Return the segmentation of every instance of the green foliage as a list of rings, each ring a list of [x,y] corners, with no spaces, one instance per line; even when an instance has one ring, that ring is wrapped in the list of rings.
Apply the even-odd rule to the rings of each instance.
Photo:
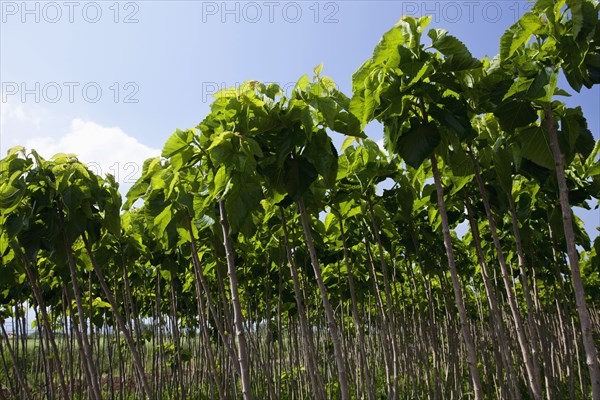
[[[408,314],[442,322],[427,335],[455,329],[454,311],[448,299],[451,295],[436,189],[432,183],[432,159],[438,164],[459,276],[471,322],[486,326],[490,312],[483,290],[482,261],[493,270],[496,256],[474,172],[478,168],[508,261],[517,264],[515,239],[508,203],[513,198],[525,253],[525,266],[535,284],[540,308],[549,308],[567,300],[570,288],[563,281],[569,266],[561,259],[566,247],[546,112],[550,112],[557,128],[571,205],[592,208],[600,196],[600,141],[595,141],[580,108],[569,108],[555,98],[569,94],[557,86],[561,71],[574,91],[600,83],[598,2],[541,0],[506,32],[501,39],[498,58],[476,60],[462,41],[442,29],[431,29],[422,37],[431,19],[405,16],[381,38],[372,55],[352,76],[353,98],[346,97],[317,65],[313,79],[302,75],[288,98],[278,85],[252,81],[216,93],[209,114],[194,128],[176,131],[166,140],[160,156],[144,161],[141,176],[122,200],[113,176],[98,177],[72,154],[57,154],[48,160],[22,147],[11,148],[0,162],[0,315],[4,318],[25,301],[40,307],[32,289],[37,285],[52,316],[75,312],[68,265],[72,258],[83,292],[85,317],[97,328],[116,323],[93,271],[92,258],[97,261],[123,313],[152,319],[156,330],[164,315],[190,334],[210,333],[209,349],[217,349],[216,361],[227,364],[232,325],[229,307],[233,296],[227,291],[224,238],[231,238],[243,312],[250,334],[288,352],[299,312],[282,225],[286,226],[311,329],[324,328],[322,311],[313,306],[320,296],[298,213],[291,203],[305,202],[324,281],[350,347],[356,331],[379,336],[372,341],[381,346]],[[581,221],[573,215],[575,239],[581,250],[581,268],[589,302],[599,304],[600,240],[591,241]],[[148,350],[148,356],[160,356],[170,373],[197,365],[192,350],[178,348],[174,336]],[[294,393],[293,382],[308,381],[305,365],[291,365],[280,353],[278,382]],[[482,260],[475,251],[475,235],[471,227],[460,240],[455,229],[466,221],[465,203],[472,206],[482,248]],[[363,133],[364,127],[374,119],[382,123],[386,153]],[[377,321],[359,326],[349,310],[355,301],[362,315]],[[380,389],[386,385],[379,359],[372,374]],[[148,347],[154,332],[141,330],[137,340]],[[333,131],[346,136],[339,153],[332,141]],[[229,223],[229,233],[220,230],[222,203]],[[337,396],[338,384],[329,378],[327,392]],[[319,353],[320,368],[333,361]],[[200,298],[216,308],[204,313]],[[515,292],[524,291],[514,270]],[[215,366],[220,371],[235,371],[231,364]],[[319,344],[329,349],[331,341],[318,337]],[[409,343],[417,331],[403,330]],[[378,185],[388,179],[393,184],[382,191]],[[394,303],[385,301],[387,283]],[[91,255],[85,250],[84,237],[91,243]],[[439,343],[459,334],[453,331]],[[348,286],[352,275],[354,292]]]

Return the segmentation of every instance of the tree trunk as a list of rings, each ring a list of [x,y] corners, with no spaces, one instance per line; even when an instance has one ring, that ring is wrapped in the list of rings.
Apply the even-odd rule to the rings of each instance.
[[[290,267],[300,322],[300,327],[303,333],[302,337],[306,348],[308,370],[313,387],[314,393],[316,398],[325,398],[325,391],[323,383],[318,370],[318,365],[312,332],[306,317],[306,311],[304,305],[304,297],[300,287],[300,283],[298,277],[298,271],[291,251],[286,220],[283,207],[279,208],[282,221],[282,227],[284,235],[286,254]]]
[[[339,332],[332,307],[329,301],[327,291],[322,276],[316,252],[312,238],[308,214],[302,196],[297,202],[299,209],[308,249],[317,284],[319,288],[328,323],[329,331],[332,339],[338,374],[338,378],[341,395],[341,400],[349,400],[350,397],[344,360],[341,348]]]
[[[343,220],[340,214],[336,214],[338,219],[343,247],[344,261],[346,266],[351,300],[351,305],[353,321],[355,325],[357,334],[361,368],[364,376],[368,397],[371,400],[375,399],[376,395],[372,385],[370,371],[365,349],[365,343],[362,324],[358,310],[354,280],[354,277],[352,264],[349,259],[349,254],[344,227]]]
[[[371,280],[375,297],[376,308],[380,317],[381,329],[379,337],[380,337],[382,350],[384,349],[382,357],[383,358],[386,382],[386,389],[388,397],[392,393],[393,379],[393,357],[390,351],[386,351],[392,346],[388,343],[391,341],[390,337],[390,330],[388,327],[389,323],[381,295],[381,291],[378,282],[378,276],[372,254],[370,248],[371,244],[365,234],[363,238],[365,246],[365,253],[371,276]]]
[[[461,330],[467,353],[467,362],[470,370],[473,387],[476,400],[484,400],[484,394],[477,364],[477,358],[475,346],[471,333],[464,303],[462,291],[456,268],[454,254],[452,247],[449,224],[445,206],[444,195],[444,191],[442,186],[440,173],[438,169],[436,156],[434,152],[430,157],[437,194],[437,198],[438,206],[442,222],[444,241],[455,299],[459,314]]]
[[[539,364],[540,343],[538,327],[534,317],[536,311],[529,285],[528,276],[525,265],[525,257],[522,245],[521,233],[519,227],[516,209],[512,193],[508,192],[508,198],[513,230],[518,258],[518,262],[521,278],[524,296],[526,301],[527,313],[527,322],[530,334],[531,355],[534,371],[540,371]],[[550,389],[548,384],[546,384],[547,391],[548,393]],[[541,380],[540,382],[540,390],[541,388]],[[546,383],[549,381],[545,380]]]
[[[81,329],[81,337],[84,359],[83,363],[88,373],[86,375],[89,379],[90,390],[92,398],[98,400],[102,399],[98,384],[98,374],[92,358],[92,354],[89,343],[82,301],[81,290],[78,283],[76,266],[73,257],[72,250],[68,242],[67,235],[63,225],[62,233],[66,254],[67,252],[68,264],[70,273],[75,297],[78,317]],[[59,211],[62,223],[64,220],[61,212]]]
[[[27,400],[33,399],[29,390],[29,386],[24,378],[23,379],[21,368],[19,367],[19,363],[12,348],[11,349],[10,341],[6,332],[3,321],[0,323],[0,327],[2,332],[2,337],[6,340],[6,344],[8,352],[11,358],[12,364],[12,368],[17,380],[19,387],[23,391],[19,393],[19,396],[22,392],[24,396]],[[8,375],[8,370],[5,368],[6,371]],[[0,391],[3,389],[0,387]]]
[[[198,256],[194,234],[192,229],[190,216],[186,215],[187,228],[190,235],[191,240],[192,266],[194,270],[195,278],[195,285],[199,318],[203,337],[203,342],[210,366],[210,373],[218,392],[220,400],[226,398],[222,385],[218,378],[218,374],[215,355],[211,346],[211,342],[208,330],[208,324],[206,310],[204,305],[202,289],[204,285],[204,279],[201,270],[200,262]],[[230,358],[235,359],[235,352],[228,347],[228,342],[225,336],[221,325],[217,321],[217,331],[230,353]],[[210,299],[210,294],[205,290],[209,297]],[[212,316],[217,317],[216,312]]]
[[[386,299],[387,311],[387,327],[389,332],[390,344],[392,348],[392,376],[391,393],[388,394],[388,397],[393,398],[397,397],[398,375],[397,342],[394,330],[395,324],[395,320],[393,310],[393,306],[391,298],[391,292],[387,269],[387,265],[385,261],[382,242],[381,241],[378,224],[376,219],[370,194],[367,194],[367,202],[373,230],[378,249],[378,250],[384,283],[384,291]]]
[[[238,350],[238,360],[240,368],[241,377],[242,393],[244,399],[248,400],[252,399],[251,388],[249,376],[249,369],[247,352],[247,348],[243,323],[243,318],[241,305],[239,297],[237,276],[233,248],[229,233],[229,225],[225,206],[223,200],[219,200],[220,219],[223,235],[223,243],[225,248],[233,307],[234,311],[234,323],[236,331]]]
[[[198,297],[202,294],[199,286],[198,288],[198,283],[200,284],[207,298],[207,305],[212,316],[218,333],[238,373],[240,373],[238,357],[233,348],[225,333],[222,322],[213,302],[208,283],[206,282],[198,256],[198,250],[191,223],[191,217],[186,215],[187,228],[191,239],[191,245],[192,261],[195,275]],[[200,298],[199,301],[203,301]]]
[[[557,127],[555,123],[551,109],[545,109],[545,119],[555,164],[559,193],[559,198],[561,207],[563,224],[564,228],[572,280],[578,315],[579,316],[583,342],[586,355],[586,361],[589,371],[592,389],[592,398],[595,400],[600,400],[600,366],[598,360],[598,355],[594,340],[590,317],[586,304],[584,290],[579,267],[579,256],[576,247],[575,237],[573,228],[572,213],[571,207],[569,201],[569,192],[565,177],[563,157],[560,148],[557,133]]]
[[[85,246],[87,252],[102,289],[109,303],[120,330],[123,332],[127,344],[132,355],[132,359],[134,366],[136,369],[146,398],[150,399],[152,392],[148,383],[143,365],[135,344],[127,327],[124,318],[120,312],[114,297],[105,280],[104,275],[101,269],[98,265],[92,252],[91,245],[85,233],[82,236]]]
[[[59,381],[61,389],[65,398],[69,398],[69,393],[66,386],[63,367],[61,362],[57,345],[56,346],[55,336],[51,328],[44,300],[37,279],[32,270],[30,264],[25,255],[21,253],[22,260],[25,267],[26,274],[30,283],[34,297],[40,309],[43,329],[50,343],[52,351],[54,362],[56,366],[59,377]]]
[[[535,369],[532,357],[531,350],[528,346],[528,341],[526,337],[522,318],[515,297],[510,280],[512,276],[509,272],[504,255],[491,209],[487,193],[483,180],[480,175],[478,163],[470,149],[469,148],[468,153],[471,160],[475,176],[482,199],[490,230],[500,266],[507,297],[516,329],[518,341],[527,372],[529,383],[534,399],[541,400],[543,396],[540,380],[540,375],[539,370]]]
[[[488,297],[489,311],[495,326],[494,332],[497,337],[497,343],[498,351],[502,354],[502,358],[506,366],[508,378],[512,388],[514,397],[520,398],[520,394],[518,390],[512,358],[507,347],[508,343],[506,335],[505,326],[500,312],[500,308],[497,303],[496,293],[493,286],[489,273],[481,244],[481,239],[477,222],[468,198],[465,192],[465,204],[473,238],[475,245],[476,254],[479,262],[487,296]]]

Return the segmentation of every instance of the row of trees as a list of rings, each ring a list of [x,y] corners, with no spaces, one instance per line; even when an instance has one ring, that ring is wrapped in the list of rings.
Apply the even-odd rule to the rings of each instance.
[[[459,40],[440,29],[428,30],[429,41],[422,36],[430,19],[405,17],[381,39],[373,54],[353,76],[353,98],[347,98],[317,66],[313,80],[302,76],[288,99],[279,87],[254,81],[216,94],[209,115],[194,129],[176,131],[165,143],[161,156],[148,160],[123,205],[114,178],[96,176],[72,154],[59,154],[48,160],[21,147],[13,148],[1,162],[0,211],[0,319],[11,317],[16,321],[11,338],[2,324],[0,353],[3,370],[1,398],[164,398],[478,398],[600,398],[600,377],[597,348],[599,326],[600,239],[592,243],[572,209],[600,199],[600,141],[595,142],[580,108],[569,108],[555,98],[569,94],[556,86],[561,70],[574,91],[600,83],[600,31],[596,1],[540,1],[501,38],[499,57],[477,61]],[[364,126],[374,119],[383,124],[386,154],[363,134]],[[34,308],[38,335],[27,338],[26,308]],[[332,143],[331,132],[347,135],[339,155]],[[467,223],[468,233],[458,238],[455,227]],[[383,180],[393,181],[391,189],[376,190]]]

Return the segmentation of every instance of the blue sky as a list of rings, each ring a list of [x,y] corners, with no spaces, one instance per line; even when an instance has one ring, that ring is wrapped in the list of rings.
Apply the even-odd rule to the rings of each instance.
[[[250,79],[273,82],[289,87],[303,74],[311,74],[314,66],[324,63],[323,74],[332,77],[346,94],[351,95],[351,75],[371,54],[380,37],[403,15],[432,15],[432,27],[442,27],[465,42],[476,57],[497,55],[500,35],[533,5],[529,2],[517,0],[493,1],[246,1],[116,1],[78,2],[1,1],[0,33],[1,128],[0,153],[17,144],[34,147],[47,157],[58,151],[75,153],[101,173],[113,173],[125,188],[137,177],[143,159],[158,154],[164,142],[175,129],[193,127],[207,115],[212,93],[219,88],[233,86]],[[600,88],[596,87],[566,99],[570,106],[581,105],[596,139],[600,136]],[[600,213],[596,210],[581,214],[591,234],[600,223]],[[373,126],[366,131],[375,141],[381,138],[380,128]]]

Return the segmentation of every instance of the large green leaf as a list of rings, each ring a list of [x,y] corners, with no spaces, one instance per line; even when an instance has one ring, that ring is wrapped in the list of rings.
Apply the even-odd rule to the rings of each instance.
[[[543,104],[547,104],[551,101],[555,91],[558,80],[558,69],[551,66],[542,68],[538,74],[534,77],[520,76],[513,84],[503,98],[507,99],[512,97],[520,99],[534,100]]]
[[[23,216],[16,213],[12,213],[7,216],[2,227],[8,236],[8,237],[13,238],[17,236],[22,230],[27,228],[28,223],[28,219]]]
[[[294,200],[296,200],[303,196],[310,186],[318,177],[318,173],[314,165],[301,156],[296,158],[287,158],[285,165],[284,184],[287,194]]]
[[[575,150],[574,148],[575,153],[580,154],[585,160],[591,154],[595,146],[595,140],[590,130],[586,128],[583,128],[577,138],[575,145]]]
[[[497,177],[501,187],[505,192],[510,193],[512,189],[512,177],[511,154],[506,150],[502,149],[498,149],[493,155],[494,165]]]
[[[500,43],[500,56],[502,60],[504,60],[512,56],[515,52],[515,51],[528,42],[531,37],[531,35],[543,26],[540,16],[532,12],[527,12],[513,25],[502,35]]]
[[[385,83],[382,76],[385,70],[379,67],[375,67],[364,71],[365,75],[364,78],[356,73],[353,76],[353,85],[354,95],[349,106],[351,113],[355,115],[361,124],[362,128],[375,117],[376,111],[381,103],[380,95],[383,91],[385,87]],[[366,64],[372,65],[369,60]]]
[[[225,165],[221,165],[215,174],[214,179],[214,189],[211,194],[215,198],[221,195],[222,192],[226,190],[228,185],[229,179],[229,174],[227,173],[227,169]]]
[[[583,0],[566,0],[566,3],[569,8],[571,12],[571,20],[573,24],[572,29],[572,33],[574,37],[577,37],[583,26],[584,19],[582,6]]]
[[[36,258],[39,251],[42,246],[42,238],[48,235],[44,228],[41,224],[32,224],[29,228],[22,231],[19,236],[19,245],[23,248],[26,255],[30,261],[34,261]]]
[[[372,60],[377,65],[384,64],[388,67],[392,68],[398,66],[400,62],[400,57],[398,51],[398,47],[403,45],[407,42],[407,37],[402,25],[400,25],[391,29],[385,33],[375,48],[373,54]]]
[[[475,136],[476,134],[471,124],[469,117],[468,105],[464,102],[458,100],[451,97],[446,97],[441,99],[439,104],[432,104],[429,108],[429,114],[433,119],[437,120],[439,124],[451,132],[455,133],[461,140],[466,140]]]
[[[117,204],[110,202],[105,209],[105,216],[104,220],[107,231],[114,235],[120,236],[121,230],[121,219],[119,210],[120,210],[119,204]]]
[[[338,154],[329,137],[325,131],[319,131],[314,135],[312,140],[306,147],[302,155],[315,167],[317,171],[324,179],[327,184],[331,186],[335,183],[337,175],[338,162]]]
[[[26,194],[26,188],[23,183],[19,181],[14,181],[14,185],[8,182],[0,186],[0,211],[7,214],[11,213],[15,209]]]
[[[177,129],[165,143],[162,150],[161,156],[167,158],[171,157],[174,154],[189,146],[191,140],[191,136],[189,131],[184,131]]]
[[[554,169],[554,161],[547,133],[541,127],[533,126],[521,131],[518,137],[518,140],[521,144],[522,156],[538,165],[548,169]]]
[[[234,161],[233,160],[235,156],[235,150],[232,141],[236,133],[229,131],[224,131],[219,134],[215,137],[210,145],[207,150],[209,151],[214,164],[221,165],[227,165]]]
[[[465,176],[469,176],[474,174],[473,169],[472,161],[461,147],[460,147],[453,150],[450,154],[449,160],[447,163],[451,170],[453,174],[451,175],[464,177]]]
[[[206,228],[210,228],[211,226],[215,224],[216,221],[210,216],[206,214],[201,215],[199,218],[194,220],[194,224],[198,230],[199,231],[200,231]]]
[[[427,157],[429,157],[440,142],[441,138],[438,127],[434,123],[430,122],[413,127],[407,132],[401,135],[397,142],[396,151],[408,164],[417,169]]]
[[[471,53],[465,45],[455,37],[447,34],[447,31],[443,29],[432,29],[428,32],[428,36],[432,39],[432,47],[438,50],[445,56],[444,67],[449,71],[457,71],[481,67],[480,61],[473,57]]]
[[[569,84],[575,91],[579,92],[583,86],[584,78],[582,74],[582,70],[585,66],[582,64],[585,53],[582,50],[579,44],[570,36],[564,36],[557,44],[558,52],[563,61],[562,69]]]
[[[538,117],[537,113],[529,101],[516,99],[512,99],[503,102],[494,110],[494,114],[498,119],[503,130],[510,132],[514,131],[517,128],[528,125],[536,121]]]
[[[184,166],[194,155],[194,148],[190,145],[193,139],[194,131],[192,130],[188,130],[184,131],[177,129],[166,142],[160,155],[165,158],[170,158],[171,164],[175,170],[177,170]]]
[[[262,197],[262,192],[261,188],[257,183],[247,177],[237,175],[232,178],[232,186],[225,198],[225,206],[229,220],[230,229],[232,233],[236,233],[250,227],[252,223],[251,213],[260,208],[260,201]]]

